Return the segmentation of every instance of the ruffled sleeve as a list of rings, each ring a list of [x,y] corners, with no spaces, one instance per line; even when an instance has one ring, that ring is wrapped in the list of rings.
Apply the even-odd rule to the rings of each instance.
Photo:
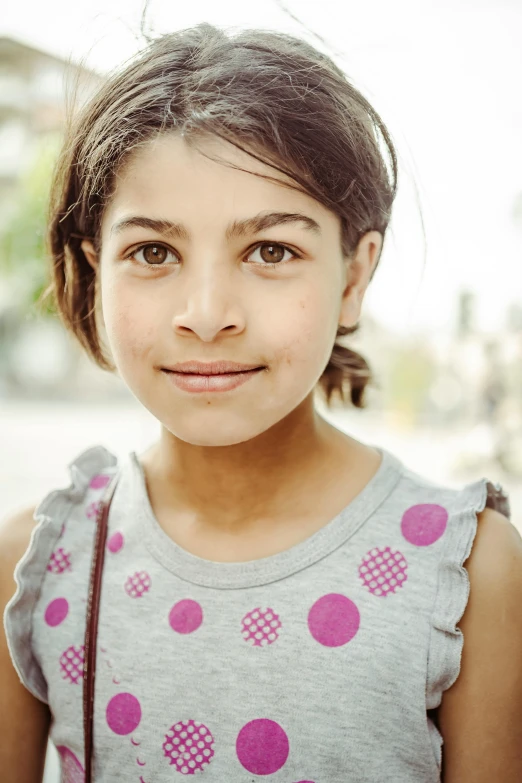
[[[4,611],[4,623],[8,647],[13,663],[23,685],[38,699],[48,704],[47,684],[33,650],[32,642],[33,614],[53,550],[63,531],[63,527],[75,505],[82,502],[88,489],[105,470],[110,469],[117,463],[117,457],[99,444],[84,451],[68,464],[70,483],[68,487],[50,491],[34,510],[34,519],[37,523],[33,529],[27,550],[16,566],[14,573],[17,589]]]
[[[485,477],[458,490],[450,512],[444,538],[444,545],[439,565],[437,588],[432,616],[428,657],[426,703],[428,711],[440,706],[443,692],[453,685],[459,675],[464,640],[463,633],[457,626],[463,615],[469,598],[470,588],[468,573],[463,564],[470,555],[478,525],[477,514],[487,507],[495,509],[510,519],[511,515],[509,497],[500,484],[494,484]],[[440,764],[442,737],[434,725],[430,723],[435,751]]]

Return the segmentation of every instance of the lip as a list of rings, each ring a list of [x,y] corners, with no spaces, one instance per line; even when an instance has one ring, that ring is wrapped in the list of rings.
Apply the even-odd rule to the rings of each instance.
[[[179,388],[185,391],[195,393],[222,392],[232,390],[242,385],[261,372],[265,368],[257,368],[247,371],[206,375],[199,373],[190,373],[164,370],[164,375]]]
[[[162,369],[178,373],[187,373],[193,375],[203,375],[207,376],[227,374],[239,372],[244,372],[262,368],[259,365],[245,364],[227,361],[218,361],[210,363],[206,363],[197,361],[187,361],[162,368]]]

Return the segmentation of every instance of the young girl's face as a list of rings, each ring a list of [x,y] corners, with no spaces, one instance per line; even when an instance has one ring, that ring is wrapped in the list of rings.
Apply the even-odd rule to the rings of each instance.
[[[182,137],[169,133],[139,150],[119,173],[113,197],[104,214],[101,229],[101,257],[96,259],[90,241],[81,244],[91,264],[99,267],[102,311],[109,345],[119,373],[137,399],[176,437],[195,445],[230,445],[250,440],[280,422],[310,396],[329,360],[340,321],[345,325],[357,322],[362,294],[372,269],[361,266],[359,278],[342,297],[352,273],[341,255],[340,219],[308,195],[208,159],[189,147]],[[233,390],[196,393],[179,389],[163,368],[191,360],[206,362],[235,361],[266,368]],[[245,168],[282,179],[283,175],[215,137],[199,143],[206,153]],[[301,213],[318,225],[315,231],[299,221],[227,236],[230,224],[272,212]],[[167,223],[183,224],[184,232],[169,233]],[[164,225],[146,226],[144,221],[162,221]],[[121,223],[133,219],[134,225]]]

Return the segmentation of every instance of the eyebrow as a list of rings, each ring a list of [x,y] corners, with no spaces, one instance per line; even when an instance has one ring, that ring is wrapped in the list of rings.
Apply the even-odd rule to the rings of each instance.
[[[320,225],[312,218],[302,213],[276,212],[264,212],[249,218],[234,221],[227,227],[226,234],[227,240],[244,236],[250,233],[258,233],[275,226],[293,223],[301,223],[305,229],[319,236],[322,234]],[[138,227],[152,230],[164,235],[177,239],[190,240],[190,232],[182,223],[136,215],[122,218],[112,225],[110,236],[118,234],[131,227]]]

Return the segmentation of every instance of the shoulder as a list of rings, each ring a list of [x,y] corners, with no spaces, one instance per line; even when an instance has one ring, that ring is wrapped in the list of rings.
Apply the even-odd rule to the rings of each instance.
[[[477,534],[471,553],[464,565],[468,573],[470,584],[470,598],[460,625],[465,636],[468,632],[470,643],[468,647],[471,654],[474,639],[479,639],[484,652],[503,653],[505,663],[509,666],[511,653],[517,654],[517,667],[522,656],[522,614],[519,609],[522,604],[522,538],[518,530],[509,519],[497,510],[486,508],[477,515]],[[513,639],[513,645],[509,643],[503,651],[500,644],[508,642],[508,638]],[[518,650],[514,644],[519,644]]]
[[[495,644],[491,633],[492,628],[510,623],[512,632],[518,631],[522,635],[522,614],[519,610],[522,603],[522,538],[518,530],[508,518],[497,510],[490,508],[486,508],[477,514],[477,532],[472,550],[464,565],[468,574],[470,585],[470,594],[468,603],[460,624],[462,631],[481,633],[486,637],[485,644]]]
[[[88,567],[91,543],[97,527],[91,523],[96,514],[99,501],[117,466],[117,458],[103,447],[95,446],[81,452],[68,465],[70,480],[68,486],[51,489],[36,506],[28,506],[0,521],[0,588],[3,605],[3,626],[12,661],[22,682],[31,693],[42,701],[47,702],[47,684],[34,648],[36,608],[47,592],[53,593],[52,576],[68,571]]]
[[[38,523],[35,517],[35,510],[37,506],[31,505],[8,515],[0,519],[0,614],[2,616],[7,605],[16,592],[17,584],[15,577],[15,568],[29,548],[33,531]]]
[[[25,530],[32,529],[35,523],[34,513],[38,504],[31,504],[16,510],[0,518],[0,534],[3,538],[8,539],[12,537],[16,538],[21,530]]]
[[[0,561],[2,565],[0,569],[0,577],[3,587],[8,580],[14,584],[11,578],[15,566],[28,548],[33,530],[37,523],[35,512],[37,505],[32,504],[3,517],[0,521]]]
[[[464,565],[469,577],[469,600],[459,625],[464,638],[460,672],[456,682],[444,694],[439,710],[439,723],[444,742],[444,783],[471,779],[479,783],[496,779],[511,783],[522,779],[522,754],[520,740],[522,733],[522,679],[519,674],[522,651],[522,539],[517,529],[505,515],[492,508],[487,507],[477,514],[477,531],[471,552]]]
[[[34,529],[38,527],[46,531],[52,530],[56,538],[63,522],[73,508],[89,501],[97,501],[118,466],[118,457],[100,444],[83,450],[67,464],[70,481],[68,486],[50,489],[38,503],[25,506],[6,516],[0,518],[0,557],[3,564],[10,562],[18,562],[28,547]]]
[[[14,586],[13,573],[15,566],[23,559],[18,573],[22,582],[41,578],[54,544],[63,533],[66,520],[78,509],[76,523],[82,521],[82,508],[87,504],[84,515],[91,519],[96,509],[96,504],[118,465],[118,458],[103,446],[99,445],[85,449],[76,455],[67,465],[70,480],[68,486],[50,489],[41,499],[39,503],[27,505],[0,519],[0,560],[2,585],[8,589]],[[82,526],[89,530],[91,526]]]
[[[487,507],[477,514],[477,532],[475,542],[470,555],[465,564],[472,585],[477,590],[491,589],[497,596],[507,590],[510,594],[513,589],[522,587],[522,538],[517,528],[505,515],[492,508]]]
[[[499,645],[502,641],[502,634],[517,641],[520,645],[518,650],[509,644],[504,653],[508,665],[510,651],[518,655],[517,666],[522,655],[522,614],[519,609],[522,604],[522,538],[517,528],[505,515],[492,508],[486,508],[477,515],[477,531],[475,541],[469,557],[464,564],[469,577],[470,587],[469,601],[460,624],[464,635],[468,634],[468,648],[471,654],[474,640],[480,640],[482,650],[497,653],[501,652]]]

